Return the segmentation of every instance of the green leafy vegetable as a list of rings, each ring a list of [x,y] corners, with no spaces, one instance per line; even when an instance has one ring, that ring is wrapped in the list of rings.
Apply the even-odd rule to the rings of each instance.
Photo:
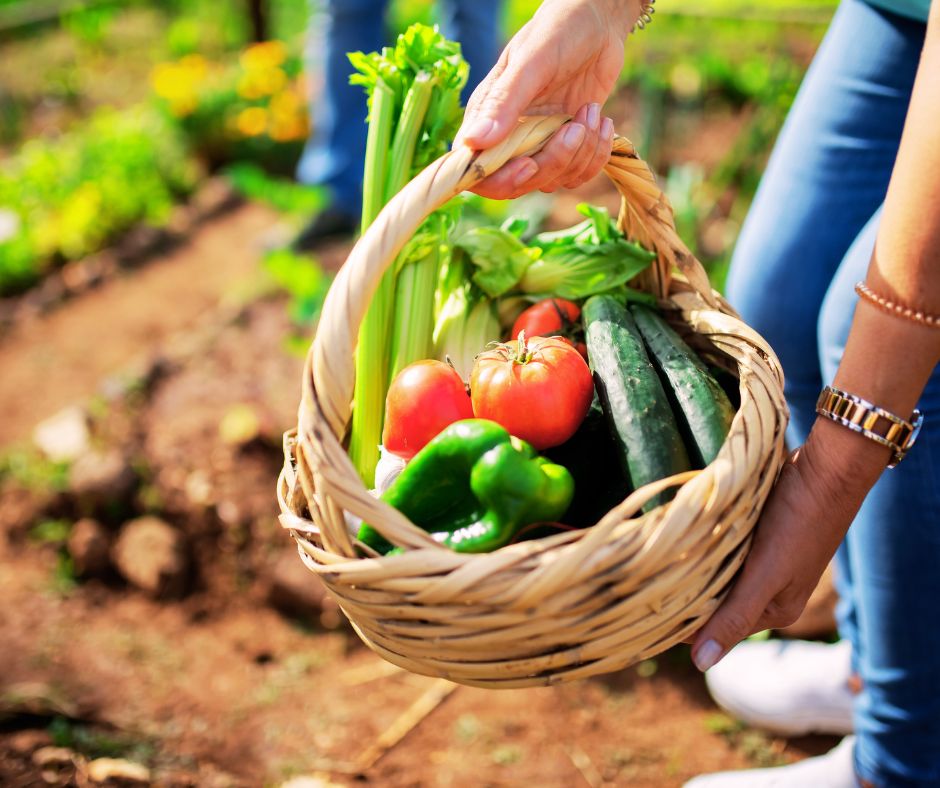
[[[623,237],[605,209],[581,203],[577,209],[588,217],[584,222],[562,231],[540,234],[533,239],[533,245],[542,250],[542,255],[527,268],[519,284],[522,292],[573,299],[579,299],[620,288],[650,265],[655,255]]]
[[[497,297],[507,292],[515,286],[531,263],[541,255],[540,249],[526,247],[517,236],[502,228],[486,227],[478,227],[470,230],[456,241],[456,245],[466,251],[476,268],[472,275],[473,280],[489,297]]]

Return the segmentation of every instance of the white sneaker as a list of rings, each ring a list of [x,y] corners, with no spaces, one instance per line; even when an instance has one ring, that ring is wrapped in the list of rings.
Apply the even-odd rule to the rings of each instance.
[[[813,732],[846,736],[853,731],[852,709],[854,697],[848,686],[851,673],[851,644],[847,641],[827,644],[804,641],[771,640],[760,642],[747,641],[732,649],[724,659],[706,673],[706,683],[715,701],[728,712],[748,724],[780,735],[797,736]]]
[[[685,783],[684,788],[861,788],[854,769],[854,736],[848,736],[835,748],[825,755],[807,759],[787,766],[770,768],[720,772],[695,778]]]

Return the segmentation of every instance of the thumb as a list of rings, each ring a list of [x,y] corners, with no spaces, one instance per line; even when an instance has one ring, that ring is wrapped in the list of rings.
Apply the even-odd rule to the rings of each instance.
[[[696,636],[692,651],[693,662],[700,671],[704,672],[721,660],[733,646],[752,634],[764,611],[768,601],[764,584],[753,580],[754,573],[749,573],[746,568],[733,587],[729,595]]]
[[[519,69],[508,66],[501,69],[497,66],[475,90],[468,104],[463,123],[455,138],[454,145],[464,144],[474,149],[486,149],[498,143],[508,136],[537,94],[540,86],[531,69]]]

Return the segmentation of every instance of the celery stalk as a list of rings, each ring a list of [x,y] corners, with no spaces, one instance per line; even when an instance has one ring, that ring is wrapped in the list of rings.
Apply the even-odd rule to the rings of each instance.
[[[363,194],[361,224],[361,232],[365,232],[374,220],[384,205],[385,185],[388,155],[394,122],[395,94],[383,80],[378,80],[375,85],[370,113],[363,177]]]
[[[460,55],[459,44],[447,40],[437,29],[415,24],[399,37],[395,45],[374,53],[351,52],[348,57],[355,70],[349,81],[365,88],[369,97],[370,123],[363,187],[362,231],[370,225],[383,206],[411,179],[415,171],[444,153],[460,121],[459,93],[467,79],[468,67]],[[432,320],[434,291],[438,269],[439,235],[430,249],[420,250],[414,243],[401,253],[397,262],[383,275],[361,326],[355,360],[356,376],[349,453],[364,482],[372,484],[381,437],[392,350],[406,363],[415,360],[408,355],[428,356],[422,347],[430,347],[430,327],[411,326],[415,309]],[[400,285],[396,289],[397,270],[405,272]],[[406,311],[396,311],[396,300],[401,300]]]
[[[389,377],[390,381],[407,365],[421,359],[430,358],[433,350],[432,335],[434,324],[434,291],[439,270],[440,250],[435,248],[424,258],[410,262],[401,269],[396,284],[395,318],[393,324],[391,373]]]
[[[395,268],[394,264],[383,275],[360,331],[356,360],[355,406],[350,447],[350,455],[362,478],[368,483],[372,482],[379,455],[386,397],[389,383],[389,364],[388,341],[395,314]],[[430,100],[433,84],[424,73],[418,74],[406,95],[401,117],[397,124],[388,158],[388,170],[385,180],[383,199],[377,200],[379,172],[370,173],[368,158],[365,171],[375,179],[370,185],[375,191],[369,194],[369,207],[383,207],[410,179],[414,152]],[[364,176],[363,227],[372,221],[366,214],[365,180]],[[388,151],[388,138],[382,129],[375,134],[377,141],[384,140]],[[373,94],[373,102],[386,94],[381,90]],[[376,162],[385,157],[374,151]],[[385,84],[379,80],[376,87]],[[372,161],[377,171],[379,165]],[[374,102],[373,111],[378,108]]]
[[[434,85],[430,75],[424,72],[418,72],[405,97],[401,115],[397,125],[390,153],[389,169],[385,187],[384,202],[388,202],[407,184],[411,177],[416,148],[431,99]]]
[[[392,272],[385,273],[374,295],[361,325],[355,359],[355,378],[354,403],[349,449],[351,459],[363,479],[370,484],[378,461],[384,412],[388,363],[385,340],[392,313],[392,299],[394,295],[394,281]],[[372,96],[363,181],[363,201],[361,225],[363,233],[376,217],[384,204],[386,165],[392,132],[396,97],[383,80],[377,79]]]

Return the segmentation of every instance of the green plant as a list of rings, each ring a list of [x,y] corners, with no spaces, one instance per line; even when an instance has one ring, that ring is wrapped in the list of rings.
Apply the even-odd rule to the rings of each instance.
[[[62,716],[57,716],[50,723],[47,730],[55,746],[71,749],[91,758],[109,757],[114,758],[128,758],[135,761],[146,762],[152,759],[155,753],[154,744],[148,741],[137,739],[124,732],[103,730],[86,725]]]
[[[306,218],[320,210],[326,204],[326,194],[324,189],[301,184],[289,179],[271,175],[256,163],[241,161],[232,164],[225,168],[224,172],[235,191],[248,199],[264,203],[282,213]]]
[[[34,490],[63,491],[67,486],[69,467],[68,462],[56,462],[49,460],[34,450],[14,448],[4,451],[0,456],[0,483],[7,479],[20,486]]]
[[[314,259],[296,254],[285,248],[268,253],[263,261],[267,271],[282,288],[290,294],[291,298],[289,309],[291,319],[298,327],[308,330],[314,325],[319,315],[331,279]]]
[[[29,535],[32,540],[43,543],[60,544],[66,541],[71,531],[72,525],[70,521],[58,519],[41,521],[30,529]]]
[[[0,207],[17,218],[12,232],[0,239],[0,293],[16,292],[35,281],[45,270],[65,260],[77,259],[102,248],[119,234],[140,221],[157,226],[167,220],[176,199],[194,188],[198,170],[186,151],[182,138],[160,115],[142,106],[122,113],[103,109],[59,138],[39,138],[25,143],[0,172]]]

